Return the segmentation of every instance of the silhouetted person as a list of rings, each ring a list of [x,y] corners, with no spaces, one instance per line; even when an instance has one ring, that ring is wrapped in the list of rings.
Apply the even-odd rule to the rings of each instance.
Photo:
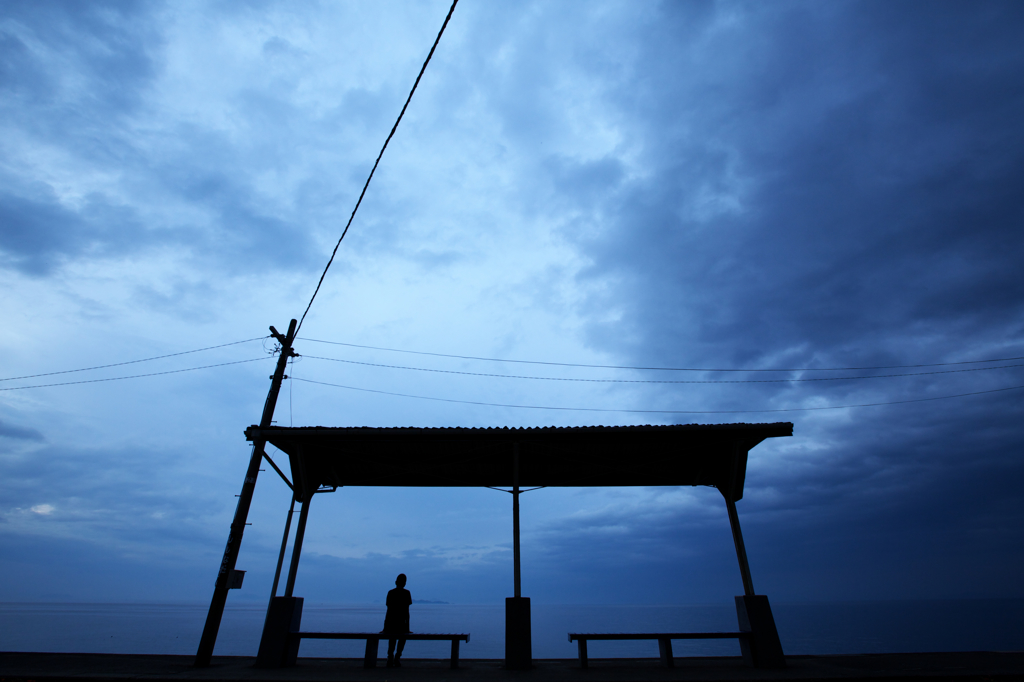
[[[410,592],[404,588],[408,579],[405,574],[399,574],[396,579],[396,587],[388,592],[386,601],[387,609],[384,626],[382,633],[393,635],[404,634],[410,632],[409,625],[410,616],[409,609],[412,601]],[[389,638],[387,662],[387,667],[401,667],[400,659],[406,642],[403,638]],[[396,650],[396,639],[397,639],[397,653]]]

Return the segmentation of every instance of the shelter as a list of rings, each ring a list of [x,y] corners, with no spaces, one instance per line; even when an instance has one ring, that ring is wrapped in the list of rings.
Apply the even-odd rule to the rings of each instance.
[[[513,499],[514,596],[506,600],[506,666],[513,668],[530,668],[532,657],[529,599],[521,596],[519,536],[519,494],[532,488],[561,486],[714,486],[724,495],[745,594],[735,598],[740,629],[750,634],[740,639],[745,659],[760,668],[784,665],[782,651],[767,597],[754,592],[735,503],[742,498],[749,450],[768,438],[792,436],[792,423],[588,427],[494,428],[272,427],[274,407],[296,331],[295,319],[285,336],[270,328],[282,347],[260,425],[247,428],[244,434],[254,445],[220,569],[195,665],[209,665],[228,590],[241,585],[243,573],[234,569],[260,465],[265,459],[293,491],[257,663],[272,667],[293,663],[299,640],[289,634],[298,630],[303,602],[293,592],[310,505],[317,492],[332,492],[343,486],[508,487]],[[284,595],[276,596],[296,504],[301,504]],[[269,442],[288,455],[291,479],[264,450]]]
[[[525,488],[564,486],[712,486],[721,491],[726,502],[738,554],[745,597],[755,597],[734,503],[743,497],[748,451],[767,438],[792,436],[792,423],[646,426],[605,426],[562,428],[405,428],[251,427],[245,431],[248,440],[269,442],[288,455],[295,499],[302,505],[284,598],[291,598],[309,505],[315,493],[346,486],[509,487],[514,496],[513,515],[515,594],[506,604],[506,660],[514,667],[528,667],[531,656],[529,599],[521,597],[519,586],[518,494]],[[262,650],[270,660],[284,654],[278,648],[284,640],[273,628],[283,629],[298,617],[291,603],[274,617],[269,617]],[[740,620],[750,622],[757,605],[740,602]],[[767,600],[762,598],[763,606],[752,620],[763,621]],[[773,621],[765,635],[777,642]]]

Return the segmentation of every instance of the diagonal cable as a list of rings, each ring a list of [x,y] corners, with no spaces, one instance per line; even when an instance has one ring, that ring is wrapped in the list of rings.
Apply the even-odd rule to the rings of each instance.
[[[1024,385],[1014,386],[950,395],[922,398],[870,403],[797,408],[781,408],[757,410],[671,410],[573,407],[565,406],[543,406],[495,403],[452,399],[401,393],[357,387],[305,379],[296,379],[302,382],[356,391],[401,397],[461,404],[519,409],[588,412],[664,414],[733,414],[756,413],[803,412],[892,405],[941,400],[1023,389]]]
[[[458,0],[453,0],[452,4],[437,36],[426,58],[396,121],[385,141],[371,170],[343,232],[333,250],[330,258],[321,275],[315,290],[296,328],[296,336],[304,320],[310,309],[341,244],[351,225],[385,150],[396,131],[417,88],[431,58],[452,15]]]

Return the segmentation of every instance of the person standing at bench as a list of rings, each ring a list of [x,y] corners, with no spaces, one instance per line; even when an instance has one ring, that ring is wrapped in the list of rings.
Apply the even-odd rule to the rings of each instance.
[[[407,580],[406,574],[399,574],[396,579],[396,587],[388,592],[386,602],[387,609],[385,619],[383,634],[398,635],[410,632],[409,624],[410,618],[409,609],[412,601],[410,592],[405,587]],[[405,638],[389,638],[387,661],[387,668],[401,667],[400,659],[406,642]]]

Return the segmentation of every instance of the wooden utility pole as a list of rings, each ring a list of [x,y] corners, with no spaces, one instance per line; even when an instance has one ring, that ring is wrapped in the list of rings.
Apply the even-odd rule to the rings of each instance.
[[[265,440],[257,437],[253,443],[253,450],[233,519],[216,582],[207,619],[194,663],[195,667],[206,667],[210,664],[229,589],[229,579],[235,567],[260,466],[264,456]],[[261,429],[271,426],[279,392],[289,357],[295,356],[292,345],[296,331],[297,321],[293,319],[290,323],[287,335],[282,335],[271,325],[270,332],[281,345],[280,352],[260,424]]]

